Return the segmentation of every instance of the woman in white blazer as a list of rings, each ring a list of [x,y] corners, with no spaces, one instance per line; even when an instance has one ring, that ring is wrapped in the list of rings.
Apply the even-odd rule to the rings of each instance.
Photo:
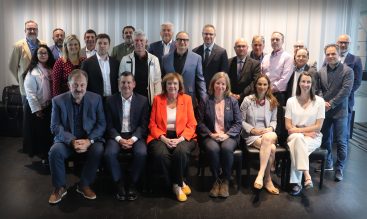
[[[28,105],[26,110],[29,111],[28,118],[30,126],[28,127],[23,127],[24,131],[23,132],[27,140],[25,150],[31,157],[35,155],[39,156],[44,164],[48,162],[47,155],[52,143],[52,135],[50,131],[51,105],[51,74],[53,66],[55,62],[51,50],[45,45],[40,45],[35,51],[33,55],[29,66],[22,76],[25,78],[24,85]]]
[[[274,185],[271,179],[270,170],[272,163],[274,162],[275,156],[277,136],[275,132],[277,121],[277,110],[278,100],[272,95],[270,80],[266,75],[261,74],[256,78],[254,85],[254,93],[244,98],[240,108],[242,113],[242,125],[244,130],[243,135],[247,145],[260,149],[260,168],[256,179],[254,183],[254,188],[259,189],[265,188],[269,193],[277,195],[279,191]]]

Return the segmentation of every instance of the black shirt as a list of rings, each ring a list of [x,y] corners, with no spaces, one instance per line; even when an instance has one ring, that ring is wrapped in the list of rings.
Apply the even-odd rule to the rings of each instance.
[[[183,55],[179,55],[177,52],[177,50],[175,50],[174,55],[174,68],[177,73],[182,74],[188,52],[188,49]]]
[[[135,75],[134,75],[136,83],[136,88],[135,86],[134,92],[138,93],[146,97],[148,97],[148,58],[147,54],[142,58],[141,58],[135,53],[134,52],[135,62]]]

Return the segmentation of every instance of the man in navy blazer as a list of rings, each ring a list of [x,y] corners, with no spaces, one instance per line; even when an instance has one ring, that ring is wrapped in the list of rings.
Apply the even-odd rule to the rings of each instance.
[[[55,60],[62,56],[63,50],[63,42],[65,38],[65,33],[63,29],[59,28],[55,28],[53,31],[53,36],[52,38],[55,44],[49,47],[53,55]]]
[[[228,58],[227,53],[225,49],[215,44],[214,41],[216,35],[214,25],[208,24],[203,27],[202,37],[203,37],[204,44],[200,46],[193,49],[192,51],[196,53],[202,57],[202,61],[203,73],[205,79],[206,85],[207,90],[210,83],[211,78],[213,77],[215,73],[220,72],[228,72]]]
[[[173,39],[173,33],[174,35],[173,29],[174,27],[172,23],[168,22],[161,24],[161,28],[160,35],[162,39],[162,40],[151,43],[149,46],[148,52],[156,56],[159,60],[160,66],[162,66],[162,57],[167,54],[174,51],[176,48],[175,42]]]
[[[261,72],[260,66],[260,62],[256,60],[251,58],[248,54],[248,44],[245,39],[240,38],[235,41],[234,49],[237,55],[228,60],[229,64],[228,75],[230,79],[232,96],[238,100],[239,105],[241,104],[245,96],[247,96],[251,94],[253,90],[253,84],[256,79]]]
[[[353,85],[348,101],[348,126],[350,131],[351,124],[351,120],[354,104],[355,103],[354,98],[354,92],[360,87],[362,80],[363,73],[362,68],[362,63],[360,57],[354,55],[348,52],[349,50],[350,41],[350,37],[345,34],[343,34],[339,36],[337,43],[339,45],[341,53],[341,63],[342,63],[348,66],[353,69],[354,75],[354,81]],[[349,140],[349,136],[350,132],[348,132],[348,138]]]
[[[107,130],[107,135],[108,139],[106,144],[106,148],[104,156],[106,162],[111,171],[113,180],[116,184],[116,198],[119,200],[128,200],[132,201],[137,198],[136,185],[143,169],[144,169],[147,153],[146,138],[148,133],[149,111],[149,103],[147,97],[132,92],[135,87],[135,80],[133,74],[130,72],[123,72],[118,79],[120,93],[115,94],[107,99],[106,108]],[[117,157],[121,150],[124,153],[129,152],[133,152],[133,159],[130,168],[130,174],[128,174],[126,168],[122,171]],[[125,190],[125,184],[127,188],[127,193]]]
[[[97,35],[96,42],[96,54],[85,60],[81,65],[81,69],[87,72],[89,80],[87,90],[98,94],[103,97],[110,96],[118,92],[117,77],[118,79],[119,64],[120,64],[117,60],[107,54],[110,47],[110,39],[109,35],[101,33]]]
[[[70,91],[52,98],[51,130],[54,135],[54,143],[49,152],[49,160],[53,186],[54,190],[49,199],[49,204],[55,204],[61,201],[62,197],[67,195],[65,173],[65,159],[74,154],[81,154],[85,153],[86,159],[77,188],[77,192],[81,193],[86,199],[95,199],[96,195],[90,187],[95,179],[100,160],[103,154],[103,145],[104,141],[103,137],[106,127],[106,122],[103,107],[102,99],[99,95],[92,92],[86,91],[88,76],[83,70],[77,69],[72,71],[68,78],[68,84]]]
[[[189,33],[182,31],[176,34],[176,49],[172,52],[164,56],[162,62],[162,77],[167,73],[171,73],[176,72],[182,75],[184,82],[185,93],[191,96],[192,98],[194,108],[196,108],[198,104],[197,100],[201,101],[205,99],[207,95],[206,91],[207,92],[203,75],[201,61],[201,57],[198,55],[188,50],[189,42]]]
[[[348,148],[348,125],[347,127],[348,119],[348,100],[353,84],[354,77],[353,70],[346,65],[340,62],[340,53],[339,46],[335,44],[329,44],[324,48],[327,65],[322,67],[318,73],[318,78],[320,78],[320,90],[325,101],[325,119],[321,131],[323,135],[322,143],[322,147],[328,149],[328,155],[325,170],[333,170],[332,143],[332,136],[334,136],[335,144],[337,147],[337,160],[335,166],[336,169],[335,174],[335,181],[339,181],[343,180],[343,169],[346,161]]]

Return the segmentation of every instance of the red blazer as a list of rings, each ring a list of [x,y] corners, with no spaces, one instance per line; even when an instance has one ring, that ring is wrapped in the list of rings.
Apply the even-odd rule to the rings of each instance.
[[[197,122],[195,118],[194,113],[191,96],[184,94],[179,94],[177,98],[176,117],[176,132],[177,136],[183,136],[186,140],[190,140],[196,137],[195,129],[196,131]],[[160,135],[165,135],[167,132],[167,97],[162,94],[154,97],[150,120],[148,128],[150,132],[147,139],[147,144],[154,139],[159,139]]]

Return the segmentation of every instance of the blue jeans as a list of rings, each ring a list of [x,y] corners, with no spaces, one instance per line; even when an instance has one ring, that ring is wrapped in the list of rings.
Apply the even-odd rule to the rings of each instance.
[[[332,148],[333,142],[333,135],[335,141],[334,143],[337,147],[337,160],[335,165],[336,169],[343,170],[346,161],[348,148],[348,131],[349,133],[348,124],[348,117],[344,117],[336,119],[330,118],[325,118],[321,131],[323,135],[322,144],[322,148],[327,149],[328,153],[326,165],[328,168],[333,166]]]
[[[121,170],[120,162],[118,160],[118,155],[120,151],[124,152],[120,145],[113,139],[109,139],[107,142],[105,151],[104,156],[105,161],[110,169],[113,180],[116,182],[120,180],[125,180],[126,170]],[[136,184],[137,183],[142,171],[144,168],[147,155],[147,147],[145,141],[139,138],[133,145],[132,150],[133,156],[133,160],[131,164],[131,173],[130,177],[129,182]]]
[[[65,160],[72,155],[76,153],[72,147],[63,143],[54,143],[49,152],[49,161],[53,185],[55,188],[66,187]],[[87,159],[84,165],[82,170],[80,182],[79,184],[81,187],[88,186],[93,183],[94,179],[95,179],[97,170],[104,150],[102,142],[96,142],[90,146],[87,151]]]

